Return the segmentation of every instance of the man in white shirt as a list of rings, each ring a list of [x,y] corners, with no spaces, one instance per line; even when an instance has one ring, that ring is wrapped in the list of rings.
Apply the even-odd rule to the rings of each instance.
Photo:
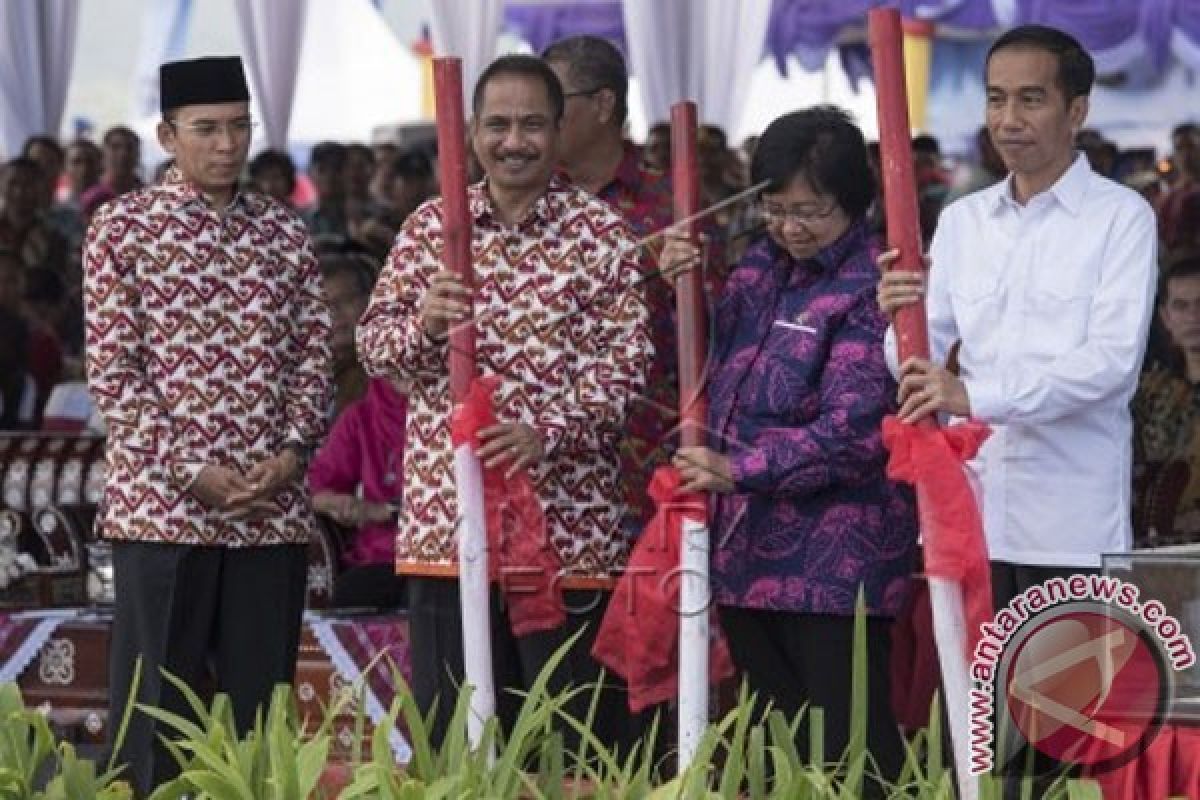
[[[885,272],[879,287],[879,304],[890,314],[926,294],[932,360],[911,359],[898,369],[901,419],[912,422],[932,413],[972,416],[990,424],[995,432],[970,466],[975,477],[993,573],[993,593],[997,609],[1029,587],[1056,575],[1099,569],[1101,554],[1130,547],[1131,397],[1135,389],[1152,310],[1156,270],[1156,231],[1152,209],[1138,194],[1094,173],[1073,142],[1086,117],[1094,70],[1090,56],[1072,37],[1053,29],[1027,25],[1005,33],[991,48],[986,65],[988,130],[1010,173],[1005,181],[961,199],[944,209],[931,245],[928,288],[921,273]],[[957,342],[957,371],[943,365]],[[884,268],[896,258],[892,252],[879,260]],[[889,330],[888,353],[895,357],[894,338]]]

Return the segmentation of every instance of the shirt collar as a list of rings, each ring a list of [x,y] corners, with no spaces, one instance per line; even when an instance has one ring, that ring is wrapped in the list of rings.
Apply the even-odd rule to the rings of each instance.
[[[525,219],[520,222],[517,227],[523,227],[537,222],[546,223],[552,222],[562,215],[565,203],[564,196],[570,189],[569,185],[559,174],[554,174],[543,192],[534,203]],[[468,209],[474,222],[502,225],[493,201],[487,189],[488,179],[486,178],[468,188]]]
[[[1057,181],[1045,192],[1051,195],[1057,203],[1072,215],[1078,215],[1081,211],[1088,183],[1093,173],[1085,154],[1077,153],[1071,165]],[[1013,174],[1009,173],[1002,182],[987,190],[992,192],[991,207],[993,213],[997,214],[1016,205],[1012,191]]]
[[[818,275],[825,274],[835,275],[849,255],[863,248],[868,236],[866,221],[859,219],[852,222],[839,238],[809,258],[799,261],[792,258],[784,248],[766,234],[766,238],[772,251],[775,255],[774,261],[776,265],[787,270],[795,278],[799,273],[791,270],[798,265],[803,273]]]
[[[860,219],[852,222],[839,238],[829,245],[818,252],[811,260],[817,264],[821,272],[835,272],[850,254],[858,250],[863,246],[866,236],[866,222]]]
[[[643,184],[648,176],[661,177],[663,173],[649,169],[642,165],[639,149],[629,141],[622,141],[622,156],[611,179],[595,193],[597,197],[609,201],[623,193],[638,194]],[[571,183],[570,175],[560,166],[554,174],[565,183]]]
[[[602,198],[611,192],[620,192],[623,188],[632,193],[637,193],[644,181],[645,173],[638,150],[630,142],[623,142],[623,155],[618,164],[615,174],[608,184],[600,190],[599,194]]]
[[[175,208],[182,208],[195,204],[208,208],[210,205],[197,186],[192,182],[187,180],[177,165],[173,165],[166,170],[158,186],[159,190]],[[266,209],[269,201],[257,193],[244,191],[239,186],[228,208],[232,209],[237,208],[253,216],[261,215]]]

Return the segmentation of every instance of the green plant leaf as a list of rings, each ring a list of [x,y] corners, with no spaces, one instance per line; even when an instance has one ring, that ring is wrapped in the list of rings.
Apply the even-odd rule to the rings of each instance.
[[[1066,782],[1066,794],[1067,800],[1104,800],[1103,793],[1099,784],[1093,780],[1087,780],[1077,779]],[[1177,800],[1175,797],[1171,800]]]

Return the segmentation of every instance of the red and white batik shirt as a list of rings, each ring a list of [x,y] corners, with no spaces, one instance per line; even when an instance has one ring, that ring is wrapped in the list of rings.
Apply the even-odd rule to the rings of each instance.
[[[243,522],[204,505],[186,491],[205,465],[218,465],[244,472],[262,460],[278,454],[286,442],[315,445],[324,432],[329,396],[330,323],[317,265],[305,226],[293,212],[258,193],[240,193],[221,214],[173,168],[161,184],[123,195],[99,210],[90,228],[84,249],[87,375],[90,391],[108,426],[106,485],[97,523],[100,534],[113,539],[237,547],[305,542],[316,523],[301,481],[274,496],[277,513]]]
[[[477,364],[480,374],[501,376],[495,407],[500,421],[528,423],[544,435],[547,456],[531,472],[553,545],[570,575],[604,578],[624,565],[629,545],[619,526],[623,510],[618,485],[619,460],[616,445],[634,395],[642,390],[652,352],[634,234],[618,214],[585,191],[554,179],[521,224],[508,227],[498,218],[484,183],[469,187],[468,203],[473,222],[472,251],[476,285]],[[413,574],[453,574],[457,504],[449,426],[448,344],[434,342],[420,329],[419,310],[432,276],[442,268],[442,203],[434,199],[409,217],[398,236],[358,330],[359,355],[371,374],[402,377],[411,384],[407,430],[403,506],[398,537],[398,569]]]

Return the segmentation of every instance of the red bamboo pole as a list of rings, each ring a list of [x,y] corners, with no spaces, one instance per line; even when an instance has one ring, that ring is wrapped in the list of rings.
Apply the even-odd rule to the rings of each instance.
[[[690,270],[676,281],[678,364],[680,391],[681,443],[685,447],[706,445],[707,401],[703,392],[703,375],[705,366],[707,336],[702,270]],[[694,240],[698,228],[695,219],[700,203],[700,187],[696,138],[697,124],[697,108],[691,101],[673,104],[671,111],[673,202],[674,219],[677,225],[683,225],[687,235]]]
[[[876,86],[880,136],[880,170],[883,183],[888,247],[899,249],[899,257],[890,269],[919,272],[924,271],[921,235],[905,83],[900,13],[896,9],[878,8],[868,12],[868,29]],[[898,310],[894,320],[900,363],[914,356],[928,359],[930,354],[924,301]],[[937,424],[930,415],[927,424]]]
[[[490,632],[489,567],[482,469],[471,442],[455,445],[454,466],[460,524],[457,545],[465,678],[472,690],[466,734],[472,747],[482,746],[486,722],[495,715],[495,693]],[[445,266],[455,272],[466,287],[474,289],[471,247],[472,225],[467,204],[465,134],[461,61],[456,58],[436,58],[433,63],[437,132],[443,211],[443,257]],[[451,328],[449,340],[449,384],[455,414],[462,408],[476,375],[474,321],[471,317]]]
[[[471,222],[466,199],[467,169],[461,59],[444,57],[433,59],[433,70],[436,106],[436,124],[441,190],[443,201],[444,264],[456,273],[467,288],[474,289],[474,279],[471,259]],[[475,329],[473,324],[460,324],[451,327],[449,360],[450,388],[453,402],[457,404],[465,398],[470,383],[476,372],[475,349]]]
[[[681,772],[695,759],[708,718],[709,664],[709,607],[710,597],[708,532],[703,522],[685,517],[681,523],[680,562],[680,638],[678,686],[678,758]],[[692,269],[676,281],[678,364],[680,387],[681,442],[685,448],[707,445],[706,428],[707,404],[703,386],[707,339],[702,269]],[[696,136],[697,112],[694,102],[679,102],[671,108],[672,163],[675,220],[694,241],[697,231],[695,220],[700,200]]]
[[[964,531],[943,531],[932,511],[942,499],[972,500],[965,476],[961,481],[959,497],[949,499],[950,484],[933,486],[927,476],[914,480],[924,540],[928,584],[946,708],[950,726],[960,798],[974,800],[979,797],[979,783],[970,773],[969,687],[967,592],[986,592],[986,561],[983,566],[984,586],[967,586],[961,568],[952,576],[943,566],[951,546],[945,536],[964,536]],[[895,9],[875,8],[868,13],[868,34],[876,86],[880,141],[880,171],[883,182],[888,246],[899,250],[898,258],[889,269],[925,272],[906,92],[901,14]],[[898,310],[893,321],[901,365],[910,357],[930,358],[926,311],[923,300]],[[930,414],[916,424],[918,439],[927,440],[940,435],[935,415]],[[941,452],[943,458],[954,459],[948,448]],[[987,559],[980,540],[980,559]]]

